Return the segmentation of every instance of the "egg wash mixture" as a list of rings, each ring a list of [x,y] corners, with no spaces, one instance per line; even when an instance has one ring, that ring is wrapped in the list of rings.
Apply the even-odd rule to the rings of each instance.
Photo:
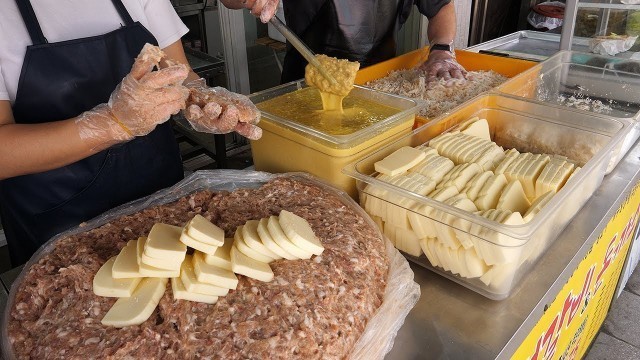
[[[329,135],[349,135],[372,125],[400,112],[400,110],[389,106],[371,101],[367,99],[349,94],[341,101],[343,110],[323,110],[323,101],[317,88],[308,87],[256,104],[261,111],[292,121]]]
[[[343,100],[349,93],[353,87],[356,75],[359,68],[359,63],[331,57],[324,55],[317,55],[316,58],[321,65],[325,72],[334,78],[335,82],[333,82],[324,77],[322,73],[317,68],[310,64],[305,67],[305,79],[308,85],[312,87],[316,87],[320,92],[324,111],[343,111]]]

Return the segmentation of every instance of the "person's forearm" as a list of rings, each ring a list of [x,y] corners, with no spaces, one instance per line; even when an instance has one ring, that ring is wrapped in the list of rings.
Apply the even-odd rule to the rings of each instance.
[[[40,172],[62,167],[87,157],[114,144],[100,139],[81,139],[75,119],[70,119],[61,121],[38,124],[10,124],[0,125],[0,180],[16,176]]]
[[[429,19],[427,33],[428,31],[429,42],[433,44],[434,43],[448,44],[454,41],[456,33],[456,25],[455,8],[453,2],[450,3],[442,7],[438,13],[433,18]]]

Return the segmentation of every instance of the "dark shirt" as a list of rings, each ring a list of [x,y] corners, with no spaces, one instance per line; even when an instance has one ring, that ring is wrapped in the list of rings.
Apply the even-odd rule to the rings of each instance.
[[[407,19],[414,4],[422,14],[430,18],[436,15],[444,5],[448,4],[451,0],[282,0],[287,24],[315,53],[361,62],[361,67],[368,66],[395,56],[396,40],[397,32]],[[306,62],[298,52],[289,46],[283,66],[282,82],[287,82],[303,78]]]

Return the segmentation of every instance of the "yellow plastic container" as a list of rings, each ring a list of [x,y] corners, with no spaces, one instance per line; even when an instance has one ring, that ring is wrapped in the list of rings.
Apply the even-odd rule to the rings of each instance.
[[[346,135],[331,135],[293,121],[263,111],[260,126],[264,132],[262,138],[251,142],[253,159],[256,170],[278,173],[299,171],[310,173],[325,180],[356,198],[358,193],[354,179],[340,172],[345,166],[378,149],[397,140],[411,131],[418,105],[416,101],[404,97],[382,93],[356,85],[349,96],[356,96],[398,109],[396,114],[365,128]],[[286,84],[251,95],[250,99],[256,104],[281,96],[306,87],[303,80]]]
[[[537,64],[536,62],[482,54],[461,50],[456,50],[456,60],[468,71],[492,70],[506,77],[511,78],[531,68]],[[356,84],[362,85],[370,81],[385,77],[392,71],[396,70],[413,68],[425,61],[428,55],[428,48],[423,48],[362,69],[357,74],[355,81]],[[431,120],[417,115],[416,120],[417,125],[421,125]]]

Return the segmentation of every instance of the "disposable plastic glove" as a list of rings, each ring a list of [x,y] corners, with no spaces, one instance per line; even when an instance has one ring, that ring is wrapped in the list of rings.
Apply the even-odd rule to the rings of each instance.
[[[222,87],[216,87],[212,88],[207,86],[204,79],[200,79],[191,82],[186,85],[190,92],[185,113],[185,117],[196,131],[218,134],[228,133],[234,131],[250,139],[256,140],[262,136],[262,130],[256,126],[260,118],[260,112],[252,102],[244,95],[233,93]]]
[[[419,67],[425,71],[427,79],[427,84],[441,79],[445,80],[447,86],[452,86],[456,81],[464,81],[467,72],[455,59],[455,57],[450,53],[446,51],[434,51],[430,53],[426,62]]]
[[[113,144],[130,140],[137,136],[143,136],[149,133],[158,125],[168,120],[172,114],[176,114],[185,107],[186,100],[189,95],[188,89],[181,85],[188,75],[188,68],[184,65],[173,65],[157,71],[153,71],[165,54],[158,47],[146,44],[134,63],[131,71],[116,88],[111,95],[108,103],[99,105],[93,109],[82,114],[76,119],[80,137],[84,139],[102,140],[104,143]]]
[[[244,0],[244,7],[250,10],[253,15],[260,18],[261,22],[266,23],[275,15],[280,0]]]

